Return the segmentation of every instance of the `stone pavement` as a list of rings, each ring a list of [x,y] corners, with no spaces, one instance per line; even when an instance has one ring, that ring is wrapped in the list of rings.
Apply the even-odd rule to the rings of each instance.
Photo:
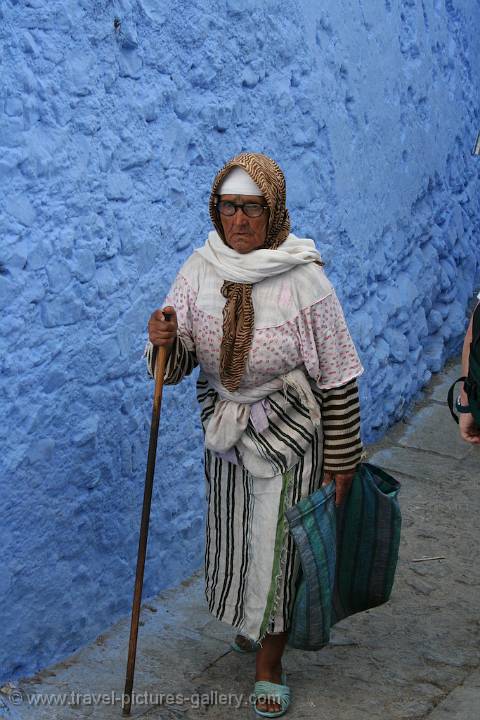
[[[409,417],[392,428],[381,442],[369,448],[369,459],[389,470],[403,482],[400,499],[404,519],[400,560],[392,600],[386,605],[342,621],[336,627],[329,647],[309,653],[287,648],[284,661],[294,701],[286,717],[325,720],[421,720],[478,720],[480,713],[480,653],[478,644],[480,623],[480,568],[478,562],[480,491],[480,449],[461,442],[445,402],[446,389],[459,372],[458,365],[449,365],[429,386]],[[131,717],[153,720],[206,717],[211,719],[255,717],[247,699],[254,685],[254,655],[241,656],[229,649],[232,629],[210,617],[205,605],[201,572],[144,604],[139,637],[135,688],[138,698]],[[2,687],[0,717],[10,720],[45,719],[120,718],[121,702],[113,702],[115,693],[120,697],[123,689],[129,626],[128,618],[116,624],[92,644],[62,663],[49,668],[34,677]],[[34,701],[62,703],[58,706],[34,705]]]

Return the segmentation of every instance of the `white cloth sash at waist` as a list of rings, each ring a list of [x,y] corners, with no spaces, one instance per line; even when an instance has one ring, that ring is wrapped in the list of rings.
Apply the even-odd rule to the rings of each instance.
[[[295,391],[299,399],[308,410],[312,423],[316,426],[320,426],[320,409],[314,396],[310,385],[302,369],[297,368],[259,387],[250,389],[242,393],[237,392],[231,393],[214,378],[207,376],[208,383],[219,393],[221,399],[217,401],[214,411],[206,426],[205,433],[205,443],[207,448],[223,455],[229,453],[237,444],[245,431],[250,417],[257,432],[262,432],[268,428],[268,422],[266,398],[274,392],[283,391],[285,394],[288,387]]]

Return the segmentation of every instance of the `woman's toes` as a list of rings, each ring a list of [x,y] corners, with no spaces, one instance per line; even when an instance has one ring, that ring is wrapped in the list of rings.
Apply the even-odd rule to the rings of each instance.
[[[257,707],[260,711],[275,712],[279,711],[281,709],[280,704],[275,703],[268,699],[259,699],[256,704]]]

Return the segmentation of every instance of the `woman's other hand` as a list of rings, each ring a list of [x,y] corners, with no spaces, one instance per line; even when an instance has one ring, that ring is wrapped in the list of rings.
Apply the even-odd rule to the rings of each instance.
[[[148,322],[148,332],[150,342],[155,346],[164,346],[171,350],[177,334],[178,326],[176,313],[174,307],[168,306],[162,309],[158,309],[153,312]]]
[[[460,433],[462,438],[466,441],[473,444],[480,444],[480,427],[478,427],[472,414],[468,413],[459,414],[459,419]]]
[[[335,504],[338,506],[343,503],[347,496],[356,471],[355,469],[342,473],[337,473],[330,471],[325,471],[322,484],[322,487],[330,483],[335,479],[336,492],[335,495]]]

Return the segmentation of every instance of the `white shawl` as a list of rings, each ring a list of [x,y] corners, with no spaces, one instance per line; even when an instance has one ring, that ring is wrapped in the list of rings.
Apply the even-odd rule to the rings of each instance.
[[[258,283],[266,278],[284,273],[296,266],[322,260],[320,254],[316,248],[313,240],[306,238],[299,238],[290,233],[279,249],[258,249],[245,254],[239,253],[226,245],[215,231],[211,231],[204,246],[195,251],[215,267],[221,277],[228,281],[252,284]]]

